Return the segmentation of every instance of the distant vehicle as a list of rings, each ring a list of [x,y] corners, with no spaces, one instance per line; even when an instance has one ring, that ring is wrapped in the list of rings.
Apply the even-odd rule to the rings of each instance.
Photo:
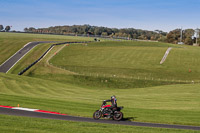
[[[120,111],[124,108],[122,107],[117,107],[112,109],[108,108],[112,106],[110,105],[106,105],[104,101],[103,104],[102,104],[100,109],[95,111],[93,114],[93,118],[96,120],[100,119],[101,117],[106,118],[112,118],[113,120],[120,121],[123,117],[123,113]]]
[[[178,42],[178,44],[183,45],[181,44],[185,44],[182,42]]]

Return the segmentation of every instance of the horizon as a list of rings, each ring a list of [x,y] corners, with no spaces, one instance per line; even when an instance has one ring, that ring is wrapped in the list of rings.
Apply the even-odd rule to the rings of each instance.
[[[146,30],[150,31],[159,30],[166,32],[176,29],[180,28],[187,29],[194,29],[199,28],[200,16],[199,18],[198,10],[200,6],[200,0],[175,0],[177,1],[170,0],[166,1],[154,0],[133,0],[118,1],[110,0],[108,1],[104,0],[100,1],[96,0],[89,0],[85,1],[77,0],[78,1],[60,0],[56,1],[50,0],[40,0],[42,1],[32,0],[27,1],[25,0],[20,0],[16,1],[12,0],[8,0],[6,1],[0,0],[0,5],[1,7],[0,12],[1,18],[0,22],[4,27],[8,25],[12,26],[11,30],[21,31],[25,28],[31,27],[38,28],[47,28],[52,26],[77,25],[81,25],[88,24],[92,26],[100,26],[119,29],[124,28],[130,28]]]

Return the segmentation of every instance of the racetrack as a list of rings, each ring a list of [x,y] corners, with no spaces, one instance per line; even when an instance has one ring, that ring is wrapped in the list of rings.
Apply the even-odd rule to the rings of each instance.
[[[0,107],[0,114],[13,115],[31,117],[35,117],[48,119],[52,119],[67,120],[73,121],[92,122],[98,123],[117,124],[123,125],[140,126],[150,127],[167,128],[172,128],[183,129],[200,130],[200,127],[192,126],[175,125],[161,124],[151,123],[133,122],[128,121],[124,120],[125,121],[121,121],[103,120],[95,120],[91,118],[77,117],[71,116],[65,115],[67,116],[52,114],[38,112],[34,112],[18,110],[14,110]],[[6,73],[15,63],[20,60],[23,56],[35,46],[40,43],[51,43],[49,42],[35,42],[27,45],[10,58],[2,65],[0,67],[0,72],[2,72],[1,70],[5,70],[4,72]],[[6,65],[9,69],[5,69],[6,67]],[[30,47],[26,47],[29,46],[30,45]],[[32,45],[32,48],[31,47]]]
[[[41,41],[37,42],[31,42],[26,44],[23,48],[18,51],[12,56],[8,59],[2,64],[0,66],[0,72],[7,73],[20,59],[24,56],[33,48],[37,45],[41,43],[52,43],[55,41]]]
[[[63,120],[72,121],[89,122],[99,123],[112,124],[118,124],[123,125],[138,126],[149,127],[166,128],[184,129],[191,130],[200,130],[200,127],[198,126],[193,126],[175,125],[162,124],[150,123],[136,122],[126,121],[125,119],[122,121],[104,120],[105,119],[95,120],[91,118],[79,117],[78,117],[66,115],[52,114],[51,113],[35,112],[22,110],[18,110],[9,108],[0,107],[0,114],[10,115],[21,116],[30,117],[34,117],[46,119],[54,119]]]

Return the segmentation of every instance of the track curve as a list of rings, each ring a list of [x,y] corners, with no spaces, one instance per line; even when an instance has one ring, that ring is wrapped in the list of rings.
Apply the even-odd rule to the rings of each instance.
[[[33,48],[37,45],[43,43],[53,43],[56,41],[40,41],[36,42],[30,42],[28,43],[22,48],[13,55],[3,63],[0,65],[0,72],[7,73],[20,59],[24,56]]]
[[[22,110],[12,110],[14,109],[0,107],[0,114],[9,115],[22,116],[29,117],[33,117],[47,119],[51,119],[64,120],[71,121],[88,122],[100,123],[109,124],[116,124],[123,125],[138,126],[149,127],[166,128],[182,129],[193,130],[200,130],[200,126],[194,126],[176,125],[163,124],[151,123],[136,122],[126,121],[121,121],[105,120],[101,119],[99,120],[95,120],[91,118],[79,117],[72,116],[66,115],[53,114],[38,112],[34,112]]]

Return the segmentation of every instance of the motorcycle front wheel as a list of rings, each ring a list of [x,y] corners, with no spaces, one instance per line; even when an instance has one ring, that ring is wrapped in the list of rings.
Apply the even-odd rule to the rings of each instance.
[[[93,114],[93,118],[96,120],[100,119],[102,114],[99,110],[97,112],[96,110]]]
[[[120,121],[123,117],[123,113],[119,111],[115,111],[114,116],[113,114],[113,119],[117,121]]]

